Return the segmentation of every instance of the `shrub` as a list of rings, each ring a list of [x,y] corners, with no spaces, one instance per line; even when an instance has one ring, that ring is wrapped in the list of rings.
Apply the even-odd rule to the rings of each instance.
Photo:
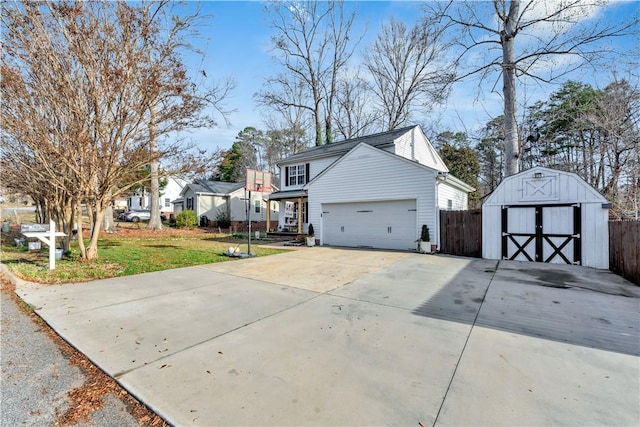
[[[231,220],[230,215],[227,209],[225,208],[224,208],[217,210],[215,220],[218,227],[223,228],[229,228],[231,224]]]
[[[176,226],[179,228],[192,228],[196,227],[198,223],[196,213],[192,210],[184,210],[179,212],[176,218]]]
[[[430,236],[429,229],[427,225],[422,225],[421,234],[420,240],[425,242],[430,241]]]

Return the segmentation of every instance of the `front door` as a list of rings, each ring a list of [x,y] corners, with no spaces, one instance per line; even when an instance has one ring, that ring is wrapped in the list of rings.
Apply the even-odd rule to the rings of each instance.
[[[564,205],[524,205],[502,206],[502,259],[537,262],[571,264],[581,264],[581,206],[577,204],[568,204]]]

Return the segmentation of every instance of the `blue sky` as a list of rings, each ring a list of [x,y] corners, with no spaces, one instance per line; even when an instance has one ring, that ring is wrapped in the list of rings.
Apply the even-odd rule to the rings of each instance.
[[[205,1],[200,4],[203,14],[213,15],[200,30],[202,38],[197,44],[206,54],[203,66],[208,76],[218,79],[231,75],[238,85],[226,102],[228,108],[237,110],[230,115],[231,126],[227,127],[221,120],[217,128],[196,131],[191,136],[196,143],[203,148],[214,149],[218,147],[226,150],[230,147],[239,131],[248,126],[265,129],[260,113],[255,107],[253,95],[261,89],[266,77],[277,74],[278,67],[270,55],[270,38],[274,33],[264,9],[265,3],[261,1]],[[484,88],[479,92],[477,82],[469,81],[455,85],[447,106],[440,108],[428,120],[438,118],[443,130],[474,132],[495,116],[501,114],[502,105],[499,94]],[[413,1],[350,1],[346,6],[357,8],[358,16],[354,30],[356,34],[366,33],[358,49],[366,47],[374,40],[382,24],[392,16],[403,21],[410,26],[421,16],[421,3]],[[543,99],[559,86],[550,85],[546,89],[535,86],[520,89],[520,95],[529,105],[539,99]],[[616,2],[605,11],[610,16],[626,16],[636,12],[640,3],[633,1]],[[597,85],[610,81],[611,72],[603,70],[601,74],[586,70],[571,77]],[[624,40],[626,44],[634,42],[637,46],[637,38]],[[501,81],[495,86],[498,93],[501,86]],[[353,59],[355,64],[360,59],[357,54]],[[195,7],[196,3],[189,3],[186,7]]]

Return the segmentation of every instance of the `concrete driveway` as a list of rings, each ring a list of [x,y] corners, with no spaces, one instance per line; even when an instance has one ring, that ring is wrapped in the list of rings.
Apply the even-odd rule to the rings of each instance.
[[[71,285],[54,286],[20,285],[16,291],[60,334],[170,423],[180,425],[634,425],[640,423],[640,289],[609,272],[580,267],[483,260],[398,252],[353,250],[318,247],[271,256]]]

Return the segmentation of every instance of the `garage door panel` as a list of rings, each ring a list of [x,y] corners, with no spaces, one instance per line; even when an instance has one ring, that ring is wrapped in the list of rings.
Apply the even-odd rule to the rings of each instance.
[[[404,200],[402,201],[390,201],[332,204],[323,205],[323,243],[329,245],[359,247],[368,247],[392,249],[415,249],[416,219],[416,208],[415,200]]]

